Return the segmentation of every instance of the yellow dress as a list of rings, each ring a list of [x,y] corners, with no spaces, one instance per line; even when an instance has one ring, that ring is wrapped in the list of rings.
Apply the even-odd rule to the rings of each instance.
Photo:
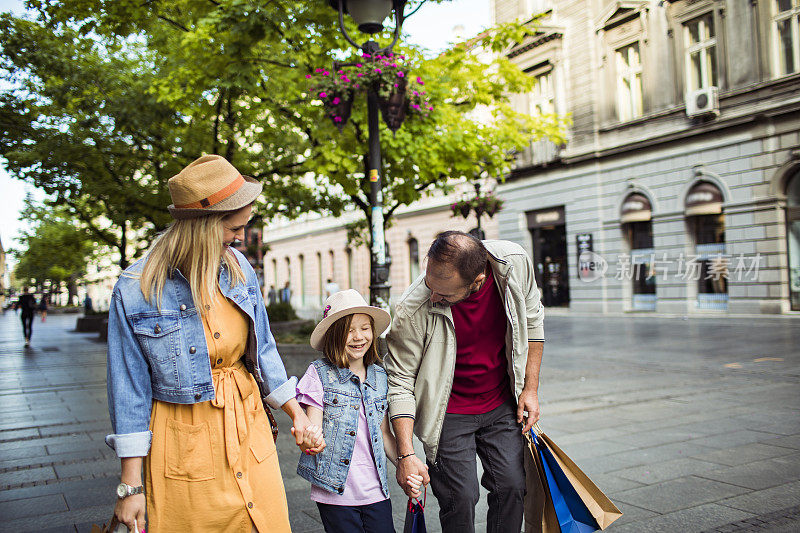
[[[148,531],[157,533],[210,532],[250,533],[254,529],[261,533],[290,532],[287,503],[274,442],[255,379],[247,370],[242,359],[245,352],[250,322],[246,314],[219,293],[215,307],[202,321],[211,362],[215,400],[191,404],[177,404],[153,400],[150,430],[154,433],[151,449],[144,462]]]

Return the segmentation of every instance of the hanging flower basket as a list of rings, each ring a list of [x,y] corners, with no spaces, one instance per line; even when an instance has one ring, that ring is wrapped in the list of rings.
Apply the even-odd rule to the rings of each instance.
[[[406,116],[408,109],[408,103],[406,99],[406,82],[405,78],[397,78],[393,88],[389,89],[391,92],[385,97],[386,91],[381,89],[376,89],[379,105],[383,119],[387,126],[392,132],[396,132],[401,126]]]
[[[353,103],[353,94],[350,90],[339,94],[329,95],[322,100],[324,105],[327,116],[332,120],[334,124],[341,132],[350,117]]]

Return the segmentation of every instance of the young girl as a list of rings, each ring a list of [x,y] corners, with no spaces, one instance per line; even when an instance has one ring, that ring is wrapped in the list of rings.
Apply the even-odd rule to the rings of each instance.
[[[311,499],[316,500],[326,533],[376,532],[394,532],[386,469],[387,456],[396,466],[397,455],[395,439],[389,428],[387,409],[387,373],[378,365],[379,355],[373,340],[389,327],[390,315],[382,309],[369,306],[356,290],[345,290],[334,294],[326,300],[322,319],[311,335],[311,347],[323,352],[325,357],[313,362],[297,386],[298,400],[305,408],[311,423],[301,447],[306,451],[299,461],[298,474],[312,483]],[[409,476],[408,482],[416,492],[412,496],[419,497],[420,476]]]

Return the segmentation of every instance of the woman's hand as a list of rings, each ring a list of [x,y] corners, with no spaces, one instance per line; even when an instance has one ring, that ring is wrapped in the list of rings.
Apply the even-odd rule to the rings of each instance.
[[[326,445],[324,440],[322,428],[313,424],[306,426],[302,439],[302,441],[299,445],[300,449],[308,455],[315,455],[319,453],[324,449]],[[295,428],[290,429],[294,435],[295,433]]]
[[[145,521],[146,503],[144,494],[137,494],[117,500],[114,512],[119,521],[127,526],[130,532],[141,533],[145,531]]]

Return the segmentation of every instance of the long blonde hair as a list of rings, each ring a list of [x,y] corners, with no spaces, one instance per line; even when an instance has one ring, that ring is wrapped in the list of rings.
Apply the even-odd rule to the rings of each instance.
[[[160,311],[162,295],[166,279],[171,276],[174,269],[178,269],[184,277],[188,280],[195,305],[202,314],[206,314],[207,310],[214,305],[218,287],[218,278],[221,262],[225,263],[230,274],[231,287],[244,282],[245,277],[240,265],[232,253],[225,251],[222,241],[222,222],[227,213],[203,216],[195,218],[175,220],[165,231],[156,238],[146,255],[144,266],[140,275],[140,287],[146,301],[151,304],[154,298]]]

